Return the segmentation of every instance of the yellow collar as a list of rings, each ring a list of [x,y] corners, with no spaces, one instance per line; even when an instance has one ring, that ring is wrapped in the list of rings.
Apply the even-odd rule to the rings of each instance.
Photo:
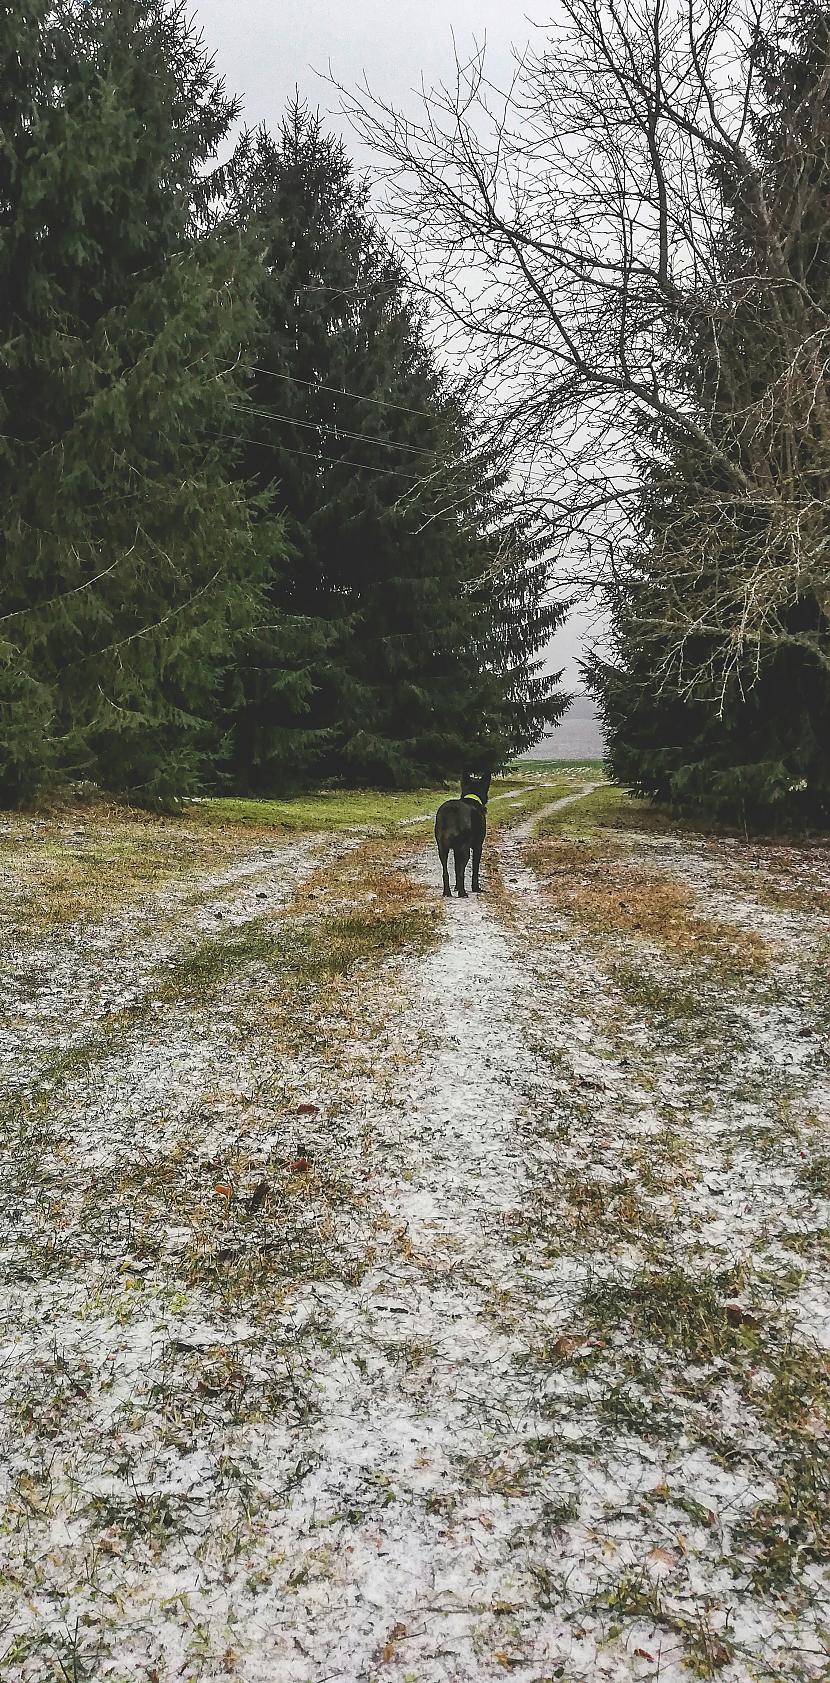
[[[482,808],[484,804],[479,796],[473,793],[468,793],[461,796],[462,800],[476,801]]]

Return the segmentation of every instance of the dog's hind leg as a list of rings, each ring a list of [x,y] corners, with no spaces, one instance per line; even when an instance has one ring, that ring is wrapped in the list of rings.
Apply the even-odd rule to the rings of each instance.
[[[481,887],[479,878],[480,864],[483,848],[483,842],[473,846],[472,853],[472,874],[471,887],[473,892],[481,892]]]
[[[451,897],[451,888],[448,871],[449,845],[447,844],[438,843],[438,850],[442,868],[443,878],[443,893],[444,897]]]
[[[456,890],[458,897],[468,897],[464,882],[465,871],[470,857],[470,845],[460,844],[454,847],[455,875]]]

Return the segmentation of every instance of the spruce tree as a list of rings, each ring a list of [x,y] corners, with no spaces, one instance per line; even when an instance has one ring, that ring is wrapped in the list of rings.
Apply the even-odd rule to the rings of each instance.
[[[477,452],[470,417],[437,366],[405,277],[370,216],[365,187],[355,178],[342,145],[324,133],[320,120],[295,100],[276,143],[263,131],[252,139],[238,185],[241,212],[253,218],[268,243],[246,471],[263,490],[274,484],[293,558],[287,569],[279,560],[272,573],[272,603],[279,627],[292,615],[309,656],[296,666],[292,685],[270,685],[266,638],[253,670],[241,671],[235,762],[241,779],[265,789],[291,769],[383,785],[405,784],[456,770],[472,754],[498,760],[562,711],[554,682],[529,668],[562,611],[542,601],[544,566],[521,521],[505,511],[505,493]],[[499,547],[510,555],[496,582],[483,584]],[[277,667],[285,670],[279,632]]]
[[[830,12],[801,4],[790,13],[791,44],[767,38],[755,45],[759,95],[753,125],[764,210],[746,177],[718,172],[726,214],[715,337],[709,335],[706,316],[691,322],[677,349],[689,398],[712,415],[722,450],[758,489],[758,496],[736,495],[728,474],[680,434],[663,428],[645,481],[641,550],[614,607],[614,657],[593,664],[588,674],[602,701],[613,775],[645,793],[750,825],[830,821],[830,599],[828,595],[826,498],[830,459],[819,417],[827,403],[828,385],[821,348],[830,296],[830,234],[826,211],[830,180],[830,111],[825,92],[830,68]],[[741,590],[762,590],[765,568],[791,585],[770,629],[738,650],[725,671],[720,653],[719,614],[736,618]]]
[[[14,343],[15,295],[21,281],[16,267],[14,229],[18,207],[26,190],[25,179],[29,157],[36,147],[38,126],[47,121],[56,67],[47,0],[33,0],[29,7],[4,6],[0,12],[0,323],[0,370],[0,505],[5,529],[11,510],[7,494],[18,478],[19,458],[11,433],[13,395],[9,364],[19,353]],[[53,712],[53,690],[35,675],[32,647],[15,614],[15,596],[7,587],[5,544],[0,536],[0,705],[0,800],[18,803],[34,794],[48,775],[51,757],[50,729]],[[42,310],[53,303],[47,275],[40,278]]]
[[[181,794],[193,785],[212,747],[216,694],[237,638],[260,617],[261,550],[279,542],[232,472],[237,410],[245,391],[245,348],[252,332],[258,264],[250,241],[211,215],[220,181],[209,173],[218,146],[226,144],[236,112],[181,7],[158,0],[120,0],[119,6],[68,0],[60,5],[4,12],[4,100],[0,231],[2,403],[0,608],[3,664],[0,697],[28,695],[40,745],[5,736],[5,798],[24,797],[50,764],[67,775],[88,776],[147,800]]]

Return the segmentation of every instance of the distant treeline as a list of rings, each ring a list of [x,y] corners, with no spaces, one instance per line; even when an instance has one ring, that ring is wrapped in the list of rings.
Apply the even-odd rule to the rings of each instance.
[[[563,699],[537,660],[563,613],[550,599],[542,533],[512,497],[504,470],[482,448],[475,416],[432,352],[422,312],[341,145],[297,102],[274,138],[262,129],[230,145],[237,114],[183,8],[160,0],[36,0],[0,13],[0,800],[20,803],[61,780],[90,780],[150,803],[213,786],[266,792],[324,777],[395,786],[456,771],[464,760],[498,762],[530,745],[562,712]]]

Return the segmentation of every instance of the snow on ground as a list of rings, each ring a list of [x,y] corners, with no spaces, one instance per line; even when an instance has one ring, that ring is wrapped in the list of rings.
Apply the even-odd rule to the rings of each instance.
[[[827,1164],[828,1074],[811,972],[793,973],[792,941],[816,937],[810,914],[762,909],[773,962],[762,973],[718,975],[618,933],[599,939],[547,898],[526,858],[530,825],[517,823],[488,843],[484,896],[440,906],[441,935],[427,950],[361,965],[342,985],[291,994],[295,1033],[275,1032],[271,1014],[280,980],[257,965],[204,996],[160,997],[80,1071],[17,1104],[5,1192],[7,1297],[0,1352],[5,1383],[7,1520],[0,1541],[6,1596],[0,1648],[9,1676],[300,1683],[638,1680],[819,1678],[827,1674],[826,1488]],[[183,941],[210,931],[211,894],[223,879],[179,896],[163,935],[138,917],[63,944],[74,957],[78,1026],[100,998],[102,953],[124,999],[134,999]],[[721,855],[708,877],[701,848],[672,837],[658,864],[693,884],[704,910],[741,921],[747,891]],[[278,907],[320,854],[293,847],[234,877],[246,898],[220,900],[239,931],[260,915],[259,882]],[[441,886],[437,858],[427,850],[400,858],[430,902]],[[35,1020],[64,1044],[57,986]],[[627,838],[648,865],[654,838]]]
[[[31,1058],[37,1050],[45,1057],[85,1044],[94,1028],[111,1014],[133,1008],[143,1000],[156,973],[183,944],[218,929],[235,929],[283,907],[311,870],[358,844],[356,838],[311,836],[252,850],[241,860],[199,878],[197,888],[192,880],[176,881],[101,923],[72,924],[60,933],[51,932],[34,941],[15,929],[4,957],[4,1015],[0,1028],[0,1060],[21,1070],[40,1073],[41,1062]]]

